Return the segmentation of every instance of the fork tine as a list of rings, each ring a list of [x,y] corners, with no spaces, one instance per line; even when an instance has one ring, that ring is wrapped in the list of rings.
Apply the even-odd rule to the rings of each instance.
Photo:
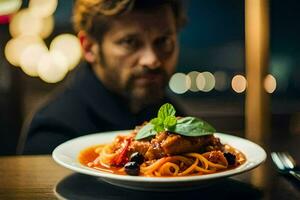
[[[293,165],[294,168],[296,166],[296,162],[292,156],[291,157],[290,153],[286,152],[284,152],[287,157]]]
[[[277,152],[277,154],[285,169],[290,169],[289,163],[286,162],[286,156],[282,153],[284,152]]]
[[[279,157],[280,157],[283,163],[286,168],[292,169],[294,168],[294,164],[291,160],[290,158],[292,157],[287,153],[283,152],[281,152],[280,154],[279,152]]]
[[[272,152],[271,155],[271,157],[273,161],[278,168],[278,169],[283,170],[284,170],[285,167],[284,166],[281,160],[278,155],[278,153],[274,152]]]

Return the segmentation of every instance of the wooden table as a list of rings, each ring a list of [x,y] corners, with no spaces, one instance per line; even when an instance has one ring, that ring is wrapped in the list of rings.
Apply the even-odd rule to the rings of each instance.
[[[283,176],[277,173],[270,159],[270,155],[264,164],[252,171],[226,179],[209,187],[196,189],[198,190],[179,192],[149,192],[129,190],[110,185],[99,180],[95,177],[74,173],[56,164],[48,154],[44,156],[16,156],[0,157],[0,200],[20,199],[24,200],[29,199],[36,199],[40,200],[49,199],[82,199],[86,200],[95,199],[137,199],[142,200],[149,199],[154,200],[165,199],[220,199],[218,200],[228,199],[300,199],[300,183],[291,178]],[[300,152],[299,148],[300,140],[300,136],[284,137],[273,138],[271,144],[264,146],[269,155],[269,149],[281,151],[282,150],[289,150],[300,162]]]
[[[59,166],[52,160],[51,156],[14,156],[10,157],[0,157],[0,199],[55,199],[56,197],[53,190],[58,182],[65,177],[72,173],[71,171]]]

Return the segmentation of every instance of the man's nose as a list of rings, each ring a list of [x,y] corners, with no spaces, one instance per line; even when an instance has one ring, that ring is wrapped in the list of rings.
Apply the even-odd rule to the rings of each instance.
[[[161,62],[157,54],[153,48],[149,47],[148,47],[143,50],[143,51],[140,58],[139,63],[141,66],[150,68],[151,69],[155,69],[161,66]]]

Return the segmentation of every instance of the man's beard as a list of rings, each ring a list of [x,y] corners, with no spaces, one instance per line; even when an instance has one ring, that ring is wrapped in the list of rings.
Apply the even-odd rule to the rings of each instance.
[[[154,104],[158,102],[164,98],[165,94],[165,89],[169,78],[166,72],[163,67],[161,67],[154,70],[148,68],[144,68],[138,71],[138,73],[134,73],[127,81],[125,85],[125,95],[127,99],[131,102],[134,102],[134,104],[138,104],[143,107],[149,105]],[[148,75],[158,76],[162,79],[158,82],[152,82],[141,86],[136,84],[136,80],[143,76],[147,76]]]

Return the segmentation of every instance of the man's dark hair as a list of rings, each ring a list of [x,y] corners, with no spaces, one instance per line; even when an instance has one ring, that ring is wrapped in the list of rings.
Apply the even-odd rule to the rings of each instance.
[[[175,18],[177,30],[179,30],[184,26],[186,21],[186,17],[183,2],[183,0],[76,0],[75,5],[73,11],[73,22],[75,31],[79,32],[81,30],[85,31],[89,36],[98,41],[101,41],[103,36],[109,29],[109,23],[112,18],[129,12],[133,10],[150,10],[164,5],[168,5],[172,8]]]

